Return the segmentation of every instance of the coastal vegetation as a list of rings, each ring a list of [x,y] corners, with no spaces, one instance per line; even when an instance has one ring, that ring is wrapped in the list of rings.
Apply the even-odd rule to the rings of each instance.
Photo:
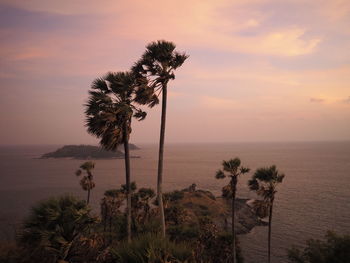
[[[232,258],[232,262],[235,263],[236,261],[236,250],[235,245],[236,241],[235,228],[235,211],[236,213],[235,204],[238,178],[239,176],[249,172],[251,170],[248,168],[244,168],[246,167],[241,166],[241,161],[239,158],[235,158],[228,161],[223,161],[222,166],[223,166],[223,170],[218,170],[216,174],[216,178],[219,179],[223,179],[227,177],[231,179],[230,180],[229,185],[225,189],[229,190],[229,194],[227,193],[226,192],[225,197],[227,197],[231,196],[232,210],[231,208],[232,218],[232,251],[233,255]]]
[[[236,198],[238,178],[251,170],[241,165],[241,161],[238,157],[222,162],[222,168],[216,172],[216,179],[229,178],[229,183],[223,187],[221,196],[215,196],[209,191],[198,189],[195,183],[184,189],[163,193],[163,163],[168,83],[175,78],[174,72],[186,61],[188,55],[176,51],[174,43],[161,40],[147,45],[145,52],[128,72],[111,72],[93,81],[85,108],[87,131],[99,139],[102,149],[91,146],[66,146],[53,153],[45,154],[43,158],[57,157],[92,158],[117,157],[124,156],[125,174],[125,183],[118,188],[106,190],[100,202],[100,212],[98,216],[90,208],[90,191],[95,187],[92,171],[96,165],[90,160],[82,164],[75,174],[82,177],[80,185],[87,193],[86,201],[67,195],[49,199],[34,205],[29,216],[25,219],[17,237],[15,246],[2,247],[0,254],[0,262],[47,263],[171,263],[211,263],[244,262],[242,250],[236,235],[248,233],[256,225],[267,225],[261,219],[268,216],[268,262],[271,263],[271,247],[273,206],[277,191],[277,186],[284,180],[284,174],[280,173],[274,165],[257,169],[248,183],[249,188],[256,193],[257,198],[250,207],[246,199]],[[142,109],[142,104],[151,108],[160,102],[159,97],[162,93],[162,103],[156,192],[151,188],[138,188],[137,183],[132,181],[130,161],[130,140],[132,129],[132,119],[144,120],[147,114]],[[349,237],[340,237],[334,234],[327,234],[327,242],[310,241],[304,250],[293,248],[289,253],[289,259],[293,262],[308,263],[321,262],[328,263],[332,262],[345,263],[349,246]],[[117,150],[123,144],[123,152]]]
[[[295,247],[291,248],[288,252],[288,257],[290,262],[299,263],[342,263],[349,262],[350,256],[350,235],[339,235],[329,230],[325,236],[325,240],[319,240],[311,239],[306,241],[306,247],[302,249]]]
[[[94,184],[92,170],[94,169],[95,165],[95,163],[90,161],[83,163],[80,167],[75,173],[77,177],[81,176],[84,171],[86,174],[84,177],[83,175],[80,181],[80,184],[83,190],[87,191],[87,204],[89,204],[90,198],[90,192],[95,186],[95,182]]]

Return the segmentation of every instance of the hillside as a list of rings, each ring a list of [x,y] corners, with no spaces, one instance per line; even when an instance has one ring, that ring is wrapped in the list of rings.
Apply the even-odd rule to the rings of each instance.
[[[231,202],[221,197],[215,197],[211,192],[202,190],[186,190],[176,191],[168,194],[169,198],[169,207],[174,206],[179,206],[184,209],[186,216],[186,222],[189,224],[198,224],[199,219],[202,217],[208,217],[222,230],[229,230],[231,227]],[[248,199],[236,199],[236,224],[235,226],[237,234],[244,234],[250,232],[256,225],[265,225],[264,221],[261,221],[247,204]]]

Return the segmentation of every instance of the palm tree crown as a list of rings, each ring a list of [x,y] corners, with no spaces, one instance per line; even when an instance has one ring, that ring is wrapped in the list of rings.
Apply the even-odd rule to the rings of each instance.
[[[127,126],[128,133],[127,136],[129,136],[131,129],[131,119],[133,115],[137,120],[142,120],[146,117],[146,113],[132,105],[136,82],[134,75],[129,72],[121,72],[113,73],[111,72],[101,78],[97,78],[93,83],[89,92],[90,96],[85,111],[87,117],[86,124],[89,133],[94,135],[100,139],[100,143],[106,150],[116,150],[117,146],[124,141],[123,132],[123,125]]]
[[[241,166],[241,162],[239,158],[233,158],[235,159],[231,159],[228,161],[223,161],[222,166],[223,166],[223,170],[218,170],[216,174],[216,178],[218,179],[222,179],[226,177],[236,177],[242,174],[248,173],[250,170],[251,169],[247,168]],[[230,174],[225,174],[225,172],[227,172]]]
[[[153,42],[146,46],[146,51],[138,62],[131,68],[136,77],[138,82],[136,101],[141,104],[146,104],[152,107],[159,103],[158,97],[165,85],[171,80],[175,79],[174,71],[181,66],[188,57],[186,54],[175,51],[176,46],[174,43],[163,40],[158,40],[160,41]]]
[[[285,175],[279,172],[274,164],[272,166],[264,168],[260,168],[256,171],[251,180],[248,181],[248,185],[250,189],[254,191],[266,201],[271,201],[274,197],[277,191],[276,188],[278,184],[282,182]]]

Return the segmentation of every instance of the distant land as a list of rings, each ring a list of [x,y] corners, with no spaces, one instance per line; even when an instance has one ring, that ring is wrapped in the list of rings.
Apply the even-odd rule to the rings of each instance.
[[[88,145],[66,145],[53,152],[46,153],[41,156],[40,159],[55,158],[62,158],[85,159],[107,159],[120,158],[124,158],[124,153],[118,150],[114,151],[107,151],[102,148],[103,147]],[[130,150],[135,150],[139,149],[135,144],[129,144]],[[138,156],[131,156],[131,158],[141,158]]]

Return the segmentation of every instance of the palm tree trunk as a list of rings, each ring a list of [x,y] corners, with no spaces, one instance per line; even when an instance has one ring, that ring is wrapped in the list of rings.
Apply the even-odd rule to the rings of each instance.
[[[131,242],[131,197],[130,178],[130,158],[129,151],[128,132],[128,128],[126,123],[124,124],[123,125],[123,141],[124,145],[125,165],[126,182],[127,194],[127,238],[128,242]]]
[[[273,203],[274,200],[272,199],[271,201],[269,213],[269,217],[268,232],[268,263],[270,263],[270,262],[271,256],[270,258],[271,252],[271,229],[272,219]]]
[[[87,198],[87,204],[89,204],[90,194],[90,189],[88,189]]]
[[[232,198],[232,263],[235,263],[236,261],[236,246],[235,229],[235,205],[236,189],[237,179],[233,178],[231,180]]]
[[[162,109],[161,118],[160,139],[159,146],[158,167],[157,189],[157,191],[159,208],[160,212],[160,216],[162,229],[162,236],[165,237],[166,231],[165,221],[164,208],[162,194],[162,190],[163,168],[163,159],[164,147],[165,133],[166,115],[167,93],[167,85],[166,82],[163,86],[162,93]]]

